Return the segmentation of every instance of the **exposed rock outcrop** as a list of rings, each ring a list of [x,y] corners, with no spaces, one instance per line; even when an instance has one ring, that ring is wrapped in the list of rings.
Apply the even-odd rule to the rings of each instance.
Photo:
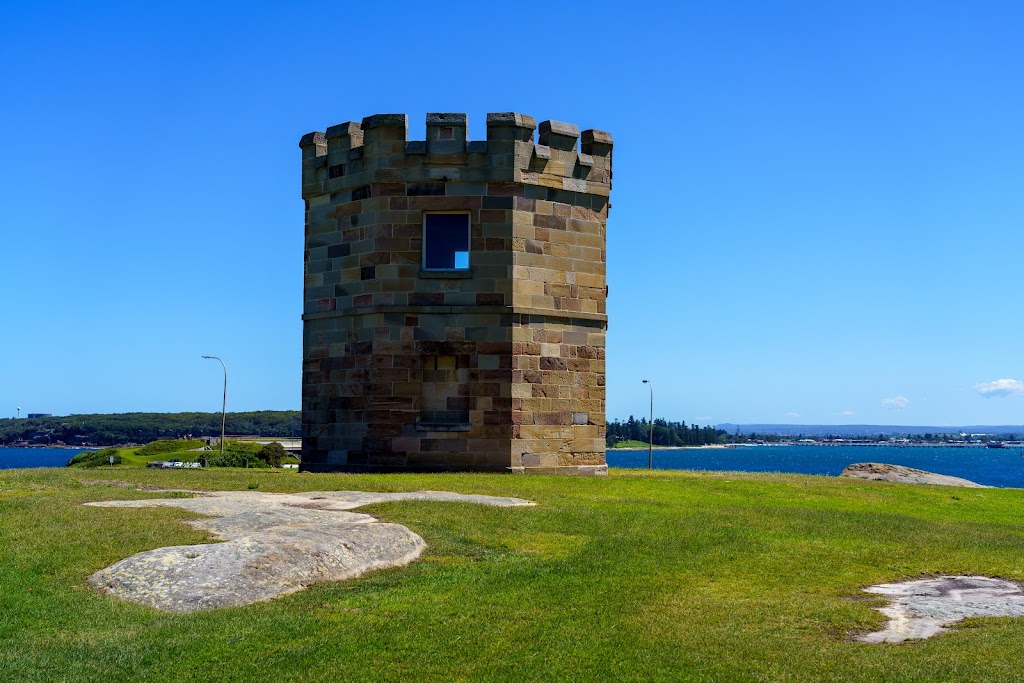
[[[247,491],[198,493],[192,498],[179,498],[94,502],[85,505],[112,507],[177,507],[210,517],[189,522],[193,527],[211,532],[227,542],[161,548],[138,553],[93,574],[88,580],[93,587],[118,598],[167,611],[184,612],[244,605],[300,590],[309,584],[354,578],[372,569],[405,565],[417,558],[427,546],[423,539],[403,525],[381,523],[369,515],[346,511],[367,504],[400,500],[465,502],[504,507],[534,505],[530,501],[514,498],[426,491],[410,493],[372,493],[347,491],[276,494]]]
[[[865,592],[883,595],[890,599],[890,605],[878,609],[890,619],[885,629],[859,636],[858,640],[869,643],[894,642],[927,638],[942,632],[960,620],[970,617],[1005,616],[1024,617],[1024,592],[1019,584],[1010,581],[981,576],[944,576],[935,578],[866,587]]]
[[[904,483],[913,483],[980,488],[992,488],[961,478],[933,473],[909,467],[878,463],[856,463],[848,466],[841,472],[840,477],[847,477]]]

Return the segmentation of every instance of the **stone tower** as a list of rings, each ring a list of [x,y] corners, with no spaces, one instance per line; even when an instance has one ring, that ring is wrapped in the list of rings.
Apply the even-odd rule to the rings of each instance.
[[[426,141],[409,141],[405,114],[379,114],[305,135],[300,141],[305,219],[302,412],[302,469],[309,471],[472,470],[581,474],[605,474],[606,223],[611,182],[612,138],[608,133],[556,121],[541,121],[536,143],[534,118],[516,113],[487,114],[487,141],[467,141],[467,116],[428,113]]]

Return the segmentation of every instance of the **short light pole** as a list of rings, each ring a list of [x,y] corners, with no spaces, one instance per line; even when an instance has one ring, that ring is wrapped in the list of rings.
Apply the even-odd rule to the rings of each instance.
[[[653,469],[653,392],[653,385],[649,380],[645,379],[641,382],[648,384],[650,391],[650,421],[649,425],[650,429],[649,436],[649,464],[648,462],[649,469]]]
[[[222,426],[220,444],[220,455],[223,460],[224,453],[225,430],[226,418],[226,400],[227,378],[227,372],[226,365],[222,359],[215,356],[203,355],[202,359],[214,359],[219,361],[223,367],[224,377],[223,397],[222,408]]]

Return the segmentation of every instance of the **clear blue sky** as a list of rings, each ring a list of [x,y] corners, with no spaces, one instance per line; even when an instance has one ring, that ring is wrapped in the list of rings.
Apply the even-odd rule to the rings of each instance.
[[[229,410],[296,409],[300,404],[303,207],[299,194],[299,136],[375,113],[407,112],[412,139],[423,139],[425,112],[467,112],[472,139],[483,139],[486,112],[513,111],[608,130],[615,136],[615,176],[608,236],[608,417],[647,414],[646,377],[655,382],[657,415],[694,422],[883,423],[890,424],[1024,423],[1024,384],[997,380],[1024,380],[1021,255],[1024,251],[1023,4],[1016,2],[858,2],[503,3],[4,3],[0,8],[0,301],[0,413],[219,410],[221,370],[201,354],[224,356],[231,374]]]

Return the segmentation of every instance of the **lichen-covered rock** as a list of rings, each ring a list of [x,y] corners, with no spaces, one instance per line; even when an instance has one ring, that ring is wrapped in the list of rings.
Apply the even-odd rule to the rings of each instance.
[[[869,462],[852,464],[846,467],[839,476],[873,480],[887,481],[903,483],[912,483],[981,488],[991,488],[971,481],[956,477],[933,473],[913,468],[903,466]]]
[[[97,572],[88,579],[92,586],[115,597],[167,611],[186,612],[222,607],[241,606],[300,590],[313,583],[346,580],[374,569],[405,565],[418,557],[427,546],[423,539],[404,526],[379,522],[368,514],[346,512],[353,508],[374,503],[401,500],[464,502],[507,507],[533,504],[523,499],[438,492],[391,493],[341,492],[275,494],[246,491],[199,493],[193,498],[93,502],[86,505],[113,507],[177,507],[210,517],[189,522],[194,527],[210,532],[226,542],[162,548],[138,553]]]

